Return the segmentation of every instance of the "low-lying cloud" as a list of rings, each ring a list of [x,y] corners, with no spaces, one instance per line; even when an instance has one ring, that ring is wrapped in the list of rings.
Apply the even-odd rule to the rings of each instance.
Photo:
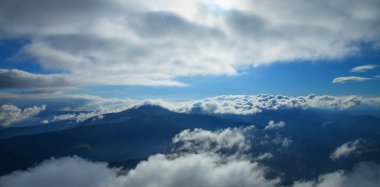
[[[375,187],[380,185],[380,165],[373,163],[366,163],[364,162],[359,164],[350,172],[338,171],[331,173],[325,174],[319,177],[318,177],[317,181],[297,182],[292,187],[355,187],[359,186],[368,187]]]
[[[277,123],[276,123],[272,120],[270,121],[269,121],[267,126],[265,126],[266,131],[268,129],[276,129],[285,127],[286,123],[282,121],[280,121]]]
[[[360,154],[365,150],[364,141],[365,140],[359,139],[355,139],[357,140],[347,142],[338,147],[331,153],[330,158],[333,160],[337,160],[346,157],[352,156],[356,156]]]
[[[16,106],[12,105],[1,105],[0,108],[0,125],[4,127],[7,127],[21,121],[26,120],[35,116],[41,112],[42,111],[46,109],[45,105],[40,106],[42,107],[35,106],[27,108],[21,109]]]
[[[158,105],[175,112],[188,113],[225,114],[230,114],[243,115],[254,114],[270,110],[293,109],[308,109],[313,108],[337,110],[341,110],[354,109],[358,107],[367,107],[380,108],[380,97],[368,97],[352,95],[350,96],[335,96],[323,95],[321,96],[313,95],[293,97],[280,95],[269,95],[265,94],[255,95],[225,95],[193,101],[183,101],[177,102],[161,100],[138,100],[128,99],[106,98],[91,95],[83,94],[0,94],[0,103],[12,103],[15,105],[23,105],[28,104],[29,106],[42,105],[48,105],[50,110],[55,111],[65,111],[65,114],[56,114],[47,118],[43,119],[45,123],[68,119],[79,122],[95,116],[122,111],[137,106],[149,104],[150,105]]]
[[[249,114],[253,114],[268,110],[288,109],[297,108],[306,109],[311,108],[315,108],[339,110],[343,110],[361,106],[373,106],[377,107],[380,106],[380,98],[376,97],[348,96],[331,96],[325,95],[319,96],[313,95],[293,97],[278,95],[271,95],[261,94],[259,95],[224,95],[192,102],[189,102],[182,105],[175,105],[174,110],[186,112],[221,114],[237,114],[242,115]]]
[[[231,128],[215,131],[208,131],[200,129],[192,131],[186,130],[176,135],[173,139],[175,146],[169,153],[152,155],[145,161],[140,162],[135,168],[128,170],[113,168],[102,162],[94,162],[75,156],[47,160],[36,166],[24,171],[19,171],[0,177],[0,186],[9,187],[21,187],[25,186],[36,187],[46,187],[50,186],[63,187],[80,187],[84,186],[113,187],[133,186],[172,187],[182,186],[187,187],[195,187],[218,186],[222,187],[235,186],[251,186],[270,187],[281,186],[281,180],[277,177],[266,178],[266,175],[271,168],[266,167],[254,160],[270,159],[273,155],[269,153],[264,153],[256,159],[252,159],[246,150],[251,148],[247,134],[253,127],[246,128]],[[317,181],[296,181],[293,186],[298,187],[324,186],[347,187],[362,185],[367,187],[378,186],[380,182],[380,166],[376,164],[361,163],[350,172],[338,171],[321,175]]]

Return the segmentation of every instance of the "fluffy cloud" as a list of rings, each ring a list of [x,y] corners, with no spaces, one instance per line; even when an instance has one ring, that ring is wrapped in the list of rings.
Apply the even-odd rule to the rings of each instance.
[[[292,186],[297,187],[336,187],[355,187],[359,186],[370,187],[375,187],[380,185],[380,165],[372,163],[360,163],[354,168],[352,172],[347,172],[339,171],[331,173],[326,174],[319,177],[317,181],[299,182],[301,181],[297,182]]]
[[[59,187],[76,187],[89,186],[106,187],[110,186],[114,187],[133,186],[163,186],[168,187],[181,186],[188,187],[197,186],[201,187],[206,186],[252,186],[273,187],[278,186],[278,180],[273,180],[265,179],[263,175],[264,169],[256,164],[243,160],[224,163],[218,163],[220,158],[215,155],[188,155],[173,159],[159,154],[150,157],[147,161],[142,162],[135,168],[124,174],[125,172],[115,168],[109,168],[106,163],[92,162],[76,157],[68,157],[48,160],[35,167],[25,171],[18,171],[0,178],[0,185],[6,187],[23,187],[21,186],[40,187],[54,186]],[[297,181],[292,187],[322,187],[326,186],[343,187],[354,187],[358,186],[373,187],[379,186],[380,182],[379,178],[380,166],[375,164],[367,163],[361,163],[351,172],[338,171],[320,176],[317,181]]]
[[[215,113],[218,114],[253,114],[267,110],[272,110],[296,108],[300,108],[304,109],[311,108],[315,108],[336,109],[340,110],[347,109],[359,106],[380,106],[380,98],[376,97],[348,96],[326,96],[328,95],[321,96],[311,95],[305,96],[293,97],[278,95],[277,96],[273,95],[259,94],[261,95],[225,95],[182,104],[177,104],[174,108],[174,110],[185,112]]]
[[[224,159],[214,154],[190,154],[175,158],[170,158],[164,155],[159,154],[150,157],[147,161],[142,162],[134,169],[125,174],[121,171],[117,169],[108,168],[105,163],[95,163],[76,157],[70,157],[48,160],[36,167],[26,171],[16,172],[0,178],[0,185],[6,187],[22,187],[20,186],[41,187],[53,186],[60,187],[75,187],[90,186],[105,187],[110,186],[114,187],[131,186],[173,187],[180,186],[188,187],[193,186],[205,187],[208,186],[258,186],[269,187],[273,186],[279,182],[278,180],[266,180],[264,177],[263,168],[259,167],[256,163],[251,163],[246,160],[238,160],[230,161],[223,163]]]
[[[266,125],[265,129],[271,129],[282,128],[284,127],[286,123],[282,121],[281,121],[277,123],[275,123],[272,119],[270,122],[269,120],[267,127]]]
[[[35,106],[27,108],[21,109],[16,106],[12,105],[1,105],[0,108],[0,124],[1,126],[6,127],[18,122],[31,118],[38,114],[46,108],[45,105],[40,106],[42,107]]]
[[[243,128],[229,128],[213,132],[200,129],[196,129],[192,131],[188,129],[183,131],[176,135],[173,139],[173,143],[181,145],[176,148],[176,152],[181,151],[196,153],[203,152],[208,152],[212,151],[215,152],[219,152],[225,150],[233,150],[238,153],[243,152],[250,150],[250,142],[246,138],[245,134],[254,129],[254,126],[251,126]]]
[[[252,162],[246,157],[241,157],[247,149],[251,149],[244,134],[253,127],[245,128],[229,128],[213,132],[200,129],[192,131],[185,130],[173,138],[173,143],[179,145],[166,155],[158,154],[149,157],[147,161],[140,162],[135,168],[128,171],[113,168],[108,168],[106,164],[102,163],[95,163],[76,157],[69,157],[57,159],[50,159],[37,166],[26,171],[19,171],[0,178],[0,186],[15,187],[27,185],[44,187],[45,186],[97,186],[101,187],[110,186],[116,187],[120,186],[163,186],[167,187],[184,186],[255,186],[272,187],[279,183],[280,179],[267,179],[264,177],[267,169],[256,162]],[[225,152],[230,149],[232,152]]]
[[[375,69],[379,66],[378,65],[368,64],[369,65],[364,65],[355,67],[351,69],[351,72],[365,72],[369,70]]]
[[[16,39],[21,38],[29,38],[30,42],[22,48],[21,53],[35,59],[43,68],[63,72],[63,79],[75,77],[74,82],[78,81],[83,84],[120,85],[171,85],[182,86],[186,84],[176,81],[177,77],[199,75],[234,75],[246,67],[281,62],[300,60],[336,59],[360,53],[362,43],[378,45],[380,38],[379,10],[380,4],[375,0],[366,0],[360,1],[324,0],[312,3],[299,0],[280,2],[273,0],[262,1],[258,0],[219,1],[203,0],[190,1],[184,0],[170,0],[155,2],[145,0],[139,1],[122,1],[118,0],[100,1],[82,1],[36,0],[32,2],[19,0],[2,0],[0,10],[0,37]]]
[[[355,139],[357,140],[347,142],[338,147],[331,153],[330,157],[332,160],[336,160],[341,158],[346,157],[353,155],[358,155],[362,153],[365,150],[364,141],[360,139]]]
[[[161,106],[175,112],[190,113],[230,114],[236,114],[240,115],[253,114],[268,110],[273,110],[299,108],[304,109],[313,108],[317,108],[339,110],[351,109],[357,107],[380,107],[380,97],[346,96],[331,96],[325,95],[319,96],[313,95],[293,97],[278,95],[269,95],[265,94],[255,95],[225,95],[193,101],[177,101],[177,102],[161,100],[136,100],[128,99],[106,98],[84,94],[65,94],[61,93],[53,94],[8,94],[0,93],[0,103],[13,103],[17,105],[40,105],[47,104],[51,110],[63,110],[68,112],[75,111],[76,113],[69,116],[66,113],[65,116],[56,116],[55,121],[62,119],[70,119],[78,121],[82,121],[91,117],[108,113],[119,112],[136,106],[148,104]],[[54,120],[52,116],[49,121]]]
[[[361,77],[354,76],[351,76],[347,77],[338,77],[333,80],[333,83],[340,83],[355,82],[362,82],[366,81],[371,80],[371,78]]]

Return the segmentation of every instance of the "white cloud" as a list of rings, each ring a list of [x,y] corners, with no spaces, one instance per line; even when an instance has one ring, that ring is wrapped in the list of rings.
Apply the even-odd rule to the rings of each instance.
[[[380,107],[380,97],[367,97],[354,95],[348,96],[333,96],[323,95],[319,96],[313,95],[292,97],[279,95],[269,95],[265,94],[255,95],[225,95],[193,101],[176,101],[154,100],[135,100],[129,99],[107,98],[84,94],[66,94],[62,93],[52,94],[10,94],[0,93],[0,103],[7,103],[37,105],[47,104],[51,110],[60,110],[82,112],[81,114],[77,114],[72,118],[78,121],[82,121],[91,117],[108,113],[119,112],[139,105],[150,104],[161,106],[175,112],[188,113],[232,114],[242,115],[253,114],[268,110],[273,110],[299,108],[301,109],[316,108],[339,110],[354,109],[357,107]],[[61,118],[57,116],[57,120]]]
[[[357,140],[347,142],[338,147],[331,153],[330,157],[332,160],[336,160],[345,157],[349,157],[349,156],[361,154],[362,152],[365,148],[363,144],[363,140],[359,139],[355,139]]]
[[[337,59],[359,54],[361,50],[361,43],[378,45],[380,39],[379,4],[377,0],[365,0],[361,1],[323,0],[311,3],[300,0],[291,0],[287,2],[279,2],[275,0],[262,1],[258,0],[217,1],[201,0],[192,1],[182,0],[169,0],[157,2],[144,0],[140,1],[122,1],[118,0],[100,1],[80,1],[36,0],[32,3],[26,3],[21,0],[3,0],[0,9],[0,38],[29,38],[30,42],[22,48],[21,53],[35,59],[45,69],[66,73],[61,76],[75,84],[122,85],[169,85],[182,86],[186,84],[176,81],[177,77],[200,75],[235,75],[243,68],[278,62],[305,61],[313,61],[321,59]]]
[[[148,186],[152,186],[156,187],[161,186],[169,187],[180,186],[188,187],[197,186],[201,187],[206,186],[243,186],[252,186],[273,187],[278,186],[279,180],[272,180],[264,178],[265,169],[257,165],[246,160],[239,160],[223,163],[218,156],[214,155],[197,154],[187,155],[173,159],[169,158],[164,155],[159,154],[150,157],[147,161],[142,162],[135,168],[126,173],[114,168],[109,168],[106,163],[96,162],[91,162],[78,157],[68,157],[48,160],[35,167],[25,171],[20,171],[4,176],[0,177],[0,185],[6,187],[21,187],[25,186],[36,187],[46,187],[50,186],[63,187],[72,187],[93,186],[99,187]],[[356,166],[352,172],[337,171],[320,176],[317,181],[297,181],[292,187],[354,187],[358,186],[373,187],[379,186],[380,182],[380,165],[371,163],[361,163]]]
[[[78,157],[65,157],[63,158],[55,159],[53,158],[43,162],[36,167],[26,171],[19,171],[0,178],[0,186],[9,187],[19,187],[23,186],[38,187],[46,187],[50,186],[63,187],[97,186],[100,187],[111,186],[115,182],[117,170],[107,168],[107,163],[94,163]]]
[[[46,109],[46,106],[44,105],[40,106],[42,107],[35,106],[27,108],[21,109],[16,106],[12,105],[1,105],[0,108],[0,125],[4,127],[7,127],[15,123],[31,118],[38,114],[42,111]]]
[[[289,138],[278,135],[272,140],[273,142],[274,143],[280,145],[283,147],[289,147],[293,142],[294,141]]]
[[[272,154],[268,152],[264,153],[260,155],[255,159],[260,161],[261,160],[265,160],[270,159],[274,157],[273,154]]]
[[[173,139],[173,143],[180,144],[180,146],[176,148],[176,151],[182,151],[194,153],[205,152],[217,152],[225,150],[233,150],[238,153],[243,152],[250,150],[250,141],[246,140],[245,133],[246,133],[254,129],[254,126],[248,126],[250,127],[238,128],[229,128],[221,130],[218,130],[214,132],[201,129],[194,129],[192,132],[188,129],[183,131],[176,135]]]
[[[272,119],[270,122],[269,120],[267,127],[266,125],[265,130],[269,129],[273,129],[282,128],[284,127],[286,123],[282,121],[281,121],[277,123],[275,123]]]
[[[131,170],[126,174],[117,169],[107,168],[106,163],[95,163],[76,157],[70,157],[48,160],[36,167],[26,171],[16,172],[0,178],[0,185],[6,187],[19,187],[24,186],[37,187],[46,187],[50,186],[63,187],[77,187],[90,186],[105,187],[110,186],[114,187],[131,186],[173,187],[182,186],[187,187],[226,186],[256,186],[269,187],[273,186],[279,182],[278,180],[266,180],[264,177],[264,169],[257,165],[246,160],[236,160],[225,162],[220,156],[213,154],[190,154],[175,158],[170,158],[164,155],[158,154],[138,164],[136,168]]]
[[[173,143],[178,144],[183,143],[174,149],[167,155],[157,154],[149,157],[147,161],[140,162],[135,168],[128,171],[124,171],[109,168],[103,163],[95,163],[76,157],[69,157],[57,159],[50,159],[37,166],[26,171],[18,171],[0,178],[0,186],[15,187],[28,185],[32,187],[37,186],[41,187],[48,186],[97,186],[101,187],[111,186],[115,187],[122,186],[163,186],[167,187],[184,186],[195,186],[199,187],[214,186],[255,186],[272,187],[279,183],[280,179],[266,179],[264,176],[268,169],[255,162],[250,161],[248,157],[238,156],[245,155],[245,151],[250,148],[248,143],[243,134],[254,127],[246,128],[229,128],[213,132],[200,129],[192,131],[185,130],[173,138]],[[233,152],[221,152],[221,150],[230,150]]]
[[[259,95],[224,95],[186,103],[175,105],[174,110],[184,112],[198,112],[205,113],[228,114],[237,114],[241,115],[258,113],[267,110],[289,109],[294,108],[300,108],[304,109],[311,108],[319,108],[339,110],[349,109],[360,106],[371,106],[380,107],[380,98],[378,97],[347,96],[331,96],[325,95],[319,96],[313,95],[293,97],[278,95],[273,95],[261,94]]]
[[[354,76],[351,76],[347,77],[338,77],[333,80],[333,83],[340,83],[355,82],[362,82],[366,81],[371,80],[371,78],[361,77]]]
[[[366,71],[375,69],[379,66],[378,65],[368,64],[369,65],[364,65],[355,67],[351,69],[351,72],[366,72]]]
[[[355,187],[359,186],[368,187],[376,187],[380,185],[380,165],[372,163],[360,163],[354,168],[352,172],[348,172],[338,171],[331,173],[325,174],[319,177],[317,181],[310,181],[304,182],[298,181],[292,186],[297,187]]]

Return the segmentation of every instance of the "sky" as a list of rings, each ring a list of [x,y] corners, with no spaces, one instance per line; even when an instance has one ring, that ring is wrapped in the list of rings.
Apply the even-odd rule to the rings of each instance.
[[[119,112],[138,106],[149,104],[161,106],[173,112],[203,114],[255,115],[265,111],[288,109],[302,110],[314,109],[316,120],[310,119],[310,124],[321,122],[321,129],[342,121],[342,126],[331,127],[333,135],[351,138],[351,134],[343,135],[338,129],[350,129],[341,132],[356,132],[354,128],[373,129],[370,124],[380,118],[380,0],[158,0],[0,0],[0,130],[33,125],[64,124],[87,122],[91,123],[97,120],[108,119],[106,114]],[[15,172],[0,177],[0,186],[25,186],[36,184],[48,186],[53,182],[59,186],[186,186],[190,180],[197,186],[278,186],[280,178],[266,178],[268,168],[259,164],[259,160],[271,159],[274,155],[268,151],[254,158],[249,155],[251,144],[250,139],[257,138],[252,132],[256,131],[264,137],[258,144],[265,146],[276,146],[276,153],[286,149],[294,141],[303,140],[302,136],[286,137],[273,130],[292,125],[292,121],[270,121],[263,129],[252,126],[221,129],[214,131],[198,129],[181,131],[172,138],[172,142],[182,146],[172,147],[169,153],[155,154],[128,172],[109,167],[106,162],[92,162],[77,156],[52,158],[23,171]],[[380,165],[362,162],[349,171],[340,170],[322,174],[315,180],[294,181],[294,186],[379,186]],[[341,158],[379,151],[365,147],[372,136],[371,132],[364,138],[356,137],[341,143],[325,156],[333,162]],[[321,156],[313,147],[323,146],[323,142],[330,142],[311,125],[309,131],[317,135],[320,139],[309,137],[313,154]],[[122,116],[116,123],[141,120],[136,116]],[[334,111],[330,121],[321,112]],[[210,116],[205,116],[205,121],[219,121]],[[309,121],[299,118],[304,128]],[[368,132],[358,129],[358,136]],[[197,115],[194,123],[204,118]],[[75,150],[71,143],[68,149]],[[295,144],[299,148],[306,144]],[[268,150],[258,146],[258,150]],[[349,116],[345,114],[365,115]]]
[[[0,94],[85,94],[108,98],[155,99],[176,100],[198,99],[223,95],[250,95],[265,94],[295,96],[314,94],[319,95],[347,95],[380,96],[380,2],[375,0],[353,1],[345,1],[341,0],[309,2],[298,0],[279,1],[270,0],[266,1],[246,0],[231,1],[197,0],[167,0],[158,2],[122,0],[99,1],[19,0],[2,0],[0,8]]]

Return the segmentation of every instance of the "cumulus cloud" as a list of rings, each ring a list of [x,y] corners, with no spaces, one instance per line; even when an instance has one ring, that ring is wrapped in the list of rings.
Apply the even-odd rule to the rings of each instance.
[[[282,121],[281,121],[277,123],[276,123],[272,120],[270,121],[269,121],[267,126],[265,127],[266,131],[268,129],[273,129],[282,128],[284,127],[286,123]]]
[[[6,187],[22,187],[20,186],[41,187],[53,186],[62,187],[71,187],[94,186],[102,187],[111,186],[115,187],[130,186],[139,186],[170,187],[183,186],[187,187],[194,186],[204,187],[209,186],[259,186],[268,187],[273,186],[278,183],[278,180],[266,180],[264,177],[263,169],[255,163],[251,163],[246,160],[237,160],[224,163],[222,158],[217,155],[207,154],[191,154],[172,159],[164,155],[159,154],[150,157],[147,161],[140,162],[135,169],[131,170],[126,174],[117,169],[108,168],[105,163],[95,163],[76,157],[70,157],[48,160],[36,167],[26,171],[16,172],[0,178],[0,185]]]
[[[354,76],[351,76],[347,77],[338,77],[333,80],[333,83],[340,83],[355,82],[362,82],[367,81],[372,79],[373,78],[360,77]]]
[[[347,142],[338,147],[331,153],[330,157],[332,160],[336,160],[341,158],[348,157],[354,155],[358,155],[362,153],[365,149],[364,142],[362,139],[355,139],[357,140]]]
[[[355,67],[351,69],[351,72],[366,72],[366,71],[375,69],[379,66],[378,65],[368,64],[369,65],[364,65]]]
[[[304,182],[298,181],[292,186],[297,187],[336,187],[355,187],[360,186],[371,187],[375,187],[380,185],[380,165],[372,163],[366,163],[364,162],[359,164],[354,168],[352,172],[337,171],[332,173],[325,174],[319,177],[317,181],[310,181]]]
[[[181,151],[196,153],[203,152],[211,152],[209,151],[218,152],[225,150],[233,150],[238,153],[250,150],[250,142],[246,138],[246,134],[254,129],[254,125],[242,128],[229,128],[221,130],[218,130],[214,132],[201,129],[196,129],[192,131],[188,129],[183,131],[176,135],[173,139],[173,143],[181,145],[176,148],[176,152]]]
[[[78,112],[71,115],[73,120],[80,121],[96,116],[109,113],[119,112],[136,106],[148,104],[161,106],[175,112],[188,113],[223,114],[233,114],[242,115],[253,114],[268,110],[273,110],[299,108],[301,109],[316,108],[339,110],[351,109],[357,107],[380,107],[380,97],[366,97],[353,95],[351,96],[333,96],[323,95],[319,96],[313,95],[292,97],[279,95],[269,95],[265,94],[255,95],[223,95],[215,97],[192,101],[178,101],[152,100],[141,100],[110,98],[106,98],[85,94],[66,94],[62,93],[52,94],[10,94],[0,93],[0,103],[8,103],[37,105],[48,104],[50,109],[59,110],[63,110],[68,112],[73,111]],[[61,119],[69,116],[56,116],[56,120]]]
[[[57,159],[50,159],[37,166],[26,171],[20,171],[9,174],[0,178],[0,185],[10,187],[25,186],[23,185],[44,187],[50,185],[59,186],[111,186],[115,187],[122,186],[163,186],[167,187],[184,186],[250,186],[255,186],[272,187],[279,183],[280,179],[266,179],[265,175],[267,168],[261,166],[256,162],[252,162],[246,157],[239,157],[238,155],[244,155],[246,150],[250,148],[244,134],[253,127],[245,128],[229,128],[213,132],[200,129],[192,131],[185,130],[173,138],[173,143],[179,145],[167,154],[157,154],[149,157],[147,161],[140,162],[135,168],[128,171],[123,171],[119,169],[107,167],[105,163],[95,163],[76,157],[69,157]],[[225,151],[231,149],[232,152]]]
[[[158,2],[146,1],[122,1],[118,0],[100,1],[82,1],[36,0],[31,3],[20,0],[3,0],[0,9],[0,37],[16,39],[21,38],[29,38],[30,42],[23,46],[21,53],[35,59],[43,68],[63,72],[62,77],[74,77],[83,84],[120,85],[169,85],[182,86],[186,84],[175,80],[179,77],[198,75],[234,75],[246,67],[255,66],[277,62],[302,61],[313,61],[321,59],[333,59],[342,58],[360,53],[362,43],[378,45],[380,38],[379,10],[380,4],[375,0],[366,0],[360,1],[324,0],[311,3],[300,0],[293,0],[279,3],[275,0],[262,1],[258,0],[217,1],[201,0],[192,1],[182,0],[167,0]]]
[[[0,108],[0,125],[4,127],[7,127],[15,123],[31,118],[38,114],[42,111],[46,109],[45,105],[40,106],[42,107],[35,106],[27,108],[21,109],[16,106],[12,105],[1,105]]]
[[[359,106],[380,106],[380,98],[376,97],[348,96],[331,96],[325,95],[319,96],[313,95],[293,97],[278,95],[273,95],[261,94],[259,95],[224,95],[186,103],[175,105],[174,110],[182,112],[216,113],[217,114],[237,114],[242,115],[249,114],[253,114],[267,110],[289,109],[294,108],[303,108],[301,109],[313,108],[336,109],[340,110],[353,108]]]

